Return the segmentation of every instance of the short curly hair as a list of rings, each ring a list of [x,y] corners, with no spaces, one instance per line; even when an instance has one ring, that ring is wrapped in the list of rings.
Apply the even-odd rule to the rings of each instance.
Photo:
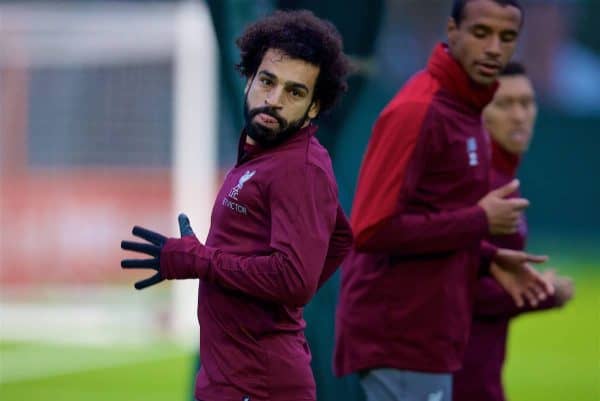
[[[324,113],[330,110],[339,100],[341,96],[347,89],[347,76],[350,71],[350,63],[343,51],[343,42],[340,34],[331,22],[317,17],[311,12],[306,10],[297,10],[293,11],[278,11],[248,26],[236,42],[240,50],[241,61],[236,66],[237,70],[248,79],[255,75],[264,55],[268,49],[278,49],[291,58],[303,60],[320,68],[313,98],[319,105],[320,113]]]
[[[464,11],[467,4],[470,0],[454,0],[452,5],[451,16],[455,22],[458,27],[462,21],[464,17]],[[523,15],[524,11],[522,6],[520,0],[491,0],[504,7],[511,6],[517,8],[521,13],[521,25],[523,25]]]

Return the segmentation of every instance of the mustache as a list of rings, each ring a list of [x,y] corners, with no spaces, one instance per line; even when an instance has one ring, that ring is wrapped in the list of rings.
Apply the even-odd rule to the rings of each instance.
[[[259,107],[249,110],[248,114],[251,121],[254,117],[259,114],[265,114],[277,120],[281,128],[286,125],[287,125],[286,120],[278,114],[277,109],[273,107],[269,106],[262,106],[264,107]]]

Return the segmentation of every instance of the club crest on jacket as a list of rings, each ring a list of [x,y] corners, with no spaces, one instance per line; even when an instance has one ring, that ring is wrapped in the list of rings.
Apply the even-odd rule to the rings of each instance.
[[[251,171],[248,170],[241,176],[238,182],[238,184],[233,187],[230,191],[228,196],[236,200],[238,200],[238,196],[241,189],[243,188],[244,184],[252,178],[256,172],[255,170]]]

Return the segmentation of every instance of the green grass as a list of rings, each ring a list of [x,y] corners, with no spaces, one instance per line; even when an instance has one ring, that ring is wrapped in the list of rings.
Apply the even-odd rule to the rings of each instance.
[[[162,344],[134,348],[58,346],[35,344],[0,342],[0,401],[42,400],[65,401],[152,401],[165,400],[188,401],[191,396],[193,355],[170,344]],[[576,298],[562,310],[525,315],[512,324],[505,380],[510,401],[600,401],[600,272],[589,264],[572,270],[576,280]]]
[[[134,401],[189,400],[191,388],[191,371],[193,364],[192,356],[168,344],[136,348],[111,348],[60,346],[53,346],[34,344],[11,344],[0,345],[0,400],[7,401],[42,400],[69,401]]]
[[[512,324],[510,333],[508,359],[505,369],[505,381],[508,397],[512,401],[600,401],[600,272],[584,266],[575,272],[576,290],[575,298],[564,309],[522,316]]]

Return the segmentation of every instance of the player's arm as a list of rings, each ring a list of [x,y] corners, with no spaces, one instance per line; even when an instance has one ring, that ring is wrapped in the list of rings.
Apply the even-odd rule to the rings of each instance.
[[[269,191],[271,215],[271,254],[262,256],[240,256],[224,252],[219,249],[204,246],[194,237],[186,237],[179,239],[169,239],[162,250],[160,257],[161,272],[166,279],[178,279],[197,278],[265,300],[295,306],[305,305],[316,292],[336,220],[337,197],[324,172],[316,167],[309,165],[304,169],[298,169],[282,172],[272,180]]]
[[[398,254],[421,254],[451,251],[468,246],[480,240],[493,226],[486,210],[487,205],[491,203],[493,208],[499,202],[489,202],[489,198],[499,198],[516,189],[514,182],[511,187],[493,191],[479,204],[456,210],[425,213],[407,213],[403,205],[417,189],[417,185],[426,167],[427,162],[443,151],[444,125],[440,116],[425,103],[404,103],[386,108],[375,125],[360,174],[352,217],[356,249],[365,252],[380,252]]]
[[[351,249],[353,242],[352,230],[344,212],[340,204],[338,202],[335,228],[330,240],[325,262],[318,284],[319,289],[331,276],[342,262]]]
[[[380,115],[373,129],[373,133],[361,169],[352,214],[352,225],[355,236],[355,249],[364,252],[378,252],[398,254],[409,253],[427,253],[447,251],[463,247],[481,237],[486,228],[485,215],[481,208],[475,207],[448,212],[438,212],[415,214],[407,213],[404,206],[405,201],[410,198],[415,191],[427,164],[427,160],[438,146],[436,139],[444,134],[435,131],[444,129],[442,125],[436,122],[438,118],[427,102],[417,103],[392,103]]]
[[[520,307],[516,304],[512,296],[492,277],[486,276],[479,279],[477,284],[474,308],[474,316],[480,318],[510,318],[524,312],[536,310],[542,310],[551,308],[556,305],[556,299],[554,295],[548,297],[534,307],[529,304],[526,304]]]
[[[361,250],[393,252],[397,254],[412,254],[451,251],[462,248],[479,240],[488,234],[496,235],[513,233],[518,227],[518,218],[523,209],[527,207],[529,203],[526,199],[516,198],[506,199],[505,197],[516,190],[519,182],[515,180],[498,189],[491,191],[474,206],[447,212],[442,211],[433,213],[413,214],[399,212],[394,216],[383,221],[372,230],[372,234],[358,246]],[[496,252],[495,248],[491,245],[484,242],[480,246],[482,251],[488,258],[493,256]]]
[[[370,235],[366,235],[357,241],[356,248],[364,252],[382,252],[400,255],[425,254],[451,251],[463,248],[476,242],[487,233],[487,223],[482,210],[476,206],[449,212],[441,212],[421,214],[411,214],[401,213],[383,221],[371,230]]]
[[[499,249],[497,246],[486,240],[482,240],[480,243],[480,266],[479,271],[480,275],[489,275],[490,266],[494,258],[497,254]]]
[[[547,280],[552,283],[555,289],[554,293],[538,303],[535,306],[530,303],[523,303],[522,306],[518,306],[513,297],[492,277],[482,277],[477,283],[474,308],[474,316],[481,318],[512,318],[522,313],[545,310],[553,308],[561,307],[565,304],[573,297],[574,291],[573,281],[568,277],[557,276],[553,270],[546,270],[540,274]]]
[[[524,306],[526,302],[535,307],[541,302],[554,294],[555,290],[554,283],[533,267],[533,264],[539,264],[547,261],[548,257],[544,255],[535,255],[523,251],[504,248],[499,248],[493,258],[489,271],[490,275],[494,277],[499,284],[510,294],[514,301],[519,307]]]

